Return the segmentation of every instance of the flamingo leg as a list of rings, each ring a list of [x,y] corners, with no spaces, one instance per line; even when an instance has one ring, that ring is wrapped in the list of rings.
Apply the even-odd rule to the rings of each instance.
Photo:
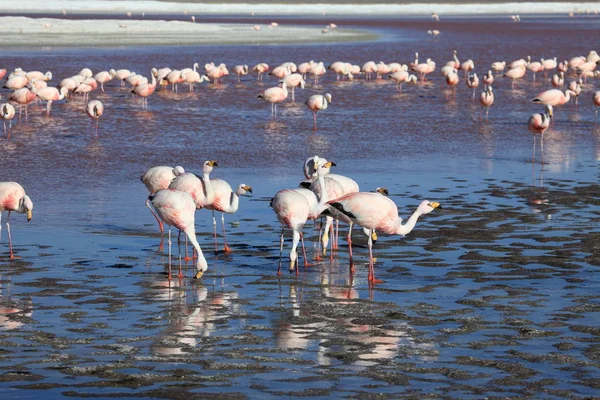
[[[169,226],[168,239],[168,254],[169,258],[168,275],[168,279],[169,281],[172,279],[171,270],[171,253],[172,247],[171,234],[171,230]]]
[[[216,219],[214,214],[214,210],[212,210],[212,215],[214,236],[215,252],[216,254],[218,251],[217,237],[216,226]]]
[[[305,269],[307,267],[313,266],[313,264],[308,263],[308,259],[307,259],[305,246],[302,233],[300,233],[300,237],[302,248],[304,261],[304,265]],[[298,275],[298,268],[296,268],[296,275]]]
[[[346,238],[348,243],[349,249],[349,256],[351,260],[353,256],[352,247],[352,236],[353,222],[350,222],[349,226],[349,230],[347,235]]]
[[[158,222],[161,234],[161,236],[162,236],[164,232],[164,228],[163,223],[158,216],[154,211],[150,205],[150,200],[147,200],[146,202],[146,206],[148,207],[152,214]]]
[[[9,211],[8,213],[7,220],[6,224],[8,237],[9,243],[10,259],[13,259],[18,258],[14,256],[12,245],[12,240],[10,228],[10,224],[9,219],[10,221],[10,216],[11,212]]]
[[[178,278],[181,279],[183,278],[182,267],[182,262],[181,253],[179,256],[179,269]],[[186,248],[187,250],[187,247]]]
[[[334,248],[337,250],[339,247],[339,220],[336,220],[335,237],[335,241]]]
[[[313,111],[314,123],[314,130],[316,133],[317,129],[317,112],[315,111]]]
[[[281,268],[282,256],[284,240],[284,229],[282,226],[282,229],[280,237],[280,247],[279,264],[277,274],[279,276],[281,276]]]
[[[226,241],[225,224],[224,217],[224,213],[222,213],[221,216],[222,228],[223,232],[224,246],[224,252],[230,252],[232,251],[230,247],[227,245]]]
[[[7,126],[6,128],[6,123],[7,122],[3,121],[4,129],[5,137],[6,135],[8,139]]]
[[[383,282],[382,280],[375,279],[374,268],[374,262],[372,250],[373,241],[372,236],[373,238],[373,231],[371,228],[369,231],[368,247],[369,249],[369,282],[372,284],[384,283]]]
[[[299,243],[301,237],[300,232],[294,229],[293,232],[293,239],[292,248],[290,252],[290,266],[289,271],[290,273],[294,272],[294,268],[296,271],[296,275],[298,275],[299,274],[297,264],[297,249],[298,241]],[[296,256],[293,260],[292,258],[293,253]]]

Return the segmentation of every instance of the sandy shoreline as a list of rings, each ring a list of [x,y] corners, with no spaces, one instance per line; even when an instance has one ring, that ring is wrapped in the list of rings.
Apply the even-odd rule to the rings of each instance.
[[[375,40],[377,36],[366,31],[342,29],[336,29],[323,33],[322,28],[290,26],[281,25],[276,28],[270,28],[262,23],[260,30],[254,30],[251,24],[210,24],[179,21],[107,20],[71,20],[46,18],[36,19],[24,17],[0,17],[0,47],[44,46],[67,47],[71,46],[84,47],[137,45],[162,45],[231,44],[314,43]]]
[[[578,12],[600,12],[600,5],[596,2],[493,2],[453,1],[449,3],[398,2],[381,4],[376,2],[357,4],[346,3],[342,4],[322,3],[272,3],[268,4],[259,2],[243,3],[212,3],[159,1],[113,0],[109,1],[91,0],[83,2],[79,0],[56,0],[51,2],[39,0],[33,0],[25,2],[13,2],[6,0],[0,0],[0,11],[8,13],[60,13],[64,12],[122,14],[129,12],[138,14],[145,13],[184,13],[210,14],[275,15],[351,15],[361,16],[368,15],[429,15],[434,12],[444,15],[487,14],[526,14],[530,13],[543,14]]]

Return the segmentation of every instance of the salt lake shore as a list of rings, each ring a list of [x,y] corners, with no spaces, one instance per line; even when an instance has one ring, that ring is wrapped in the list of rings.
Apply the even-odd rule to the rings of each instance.
[[[73,20],[54,18],[0,17],[0,47],[56,46],[91,47],[101,46],[105,47],[133,45],[183,45],[206,44],[270,44],[360,41],[376,39],[376,35],[363,30],[333,29],[324,34],[320,27],[292,26],[279,25],[274,29],[265,24],[259,25],[261,30],[255,30],[254,25],[241,24],[194,23],[185,21],[143,20],[136,19],[126,20],[107,19],[101,20]]]

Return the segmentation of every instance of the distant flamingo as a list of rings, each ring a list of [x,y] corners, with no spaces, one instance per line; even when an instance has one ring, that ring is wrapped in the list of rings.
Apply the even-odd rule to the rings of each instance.
[[[557,57],[552,58],[554,59],[541,59],[541,63],[543,67],[546,74],[547,76],[547,72],[557,68]]]
[[[475,93],[476,89],[479,85],[479,78],[478,78],[476,73],[469,75],[467,80],[466,83],[468,87],[473,89],[472,99],[474,102],[475,97]]]
[[[150,95],[153,94],[156,88],[156,77],[152,74],[152,84],[146,83],[136,87],[131,91],[142,98],[142,104],[143,108],[147,108],[147,100]]]
[[[269,71],[269,65],[265,63],[259,63],[252,68],[252,70],[257,72],[257,81],[262,81],[262,76],[264,73]]]
[[[446,82],[449,87],[451,91],[453,99],[455,97],[456,87],[457,86],[459,82],[459,78],[458,74],[456,70],[454,70],[454,71],[447,75],[446,78]]]
[[[226,181],[219,179],[209,179],[214,192],[214,199],[212,203],[206,206],[206,208],[213,211],[213,218],[214,236],[216,241],[216,222],[214,214],[215,210],[221,212],[221,217],[224,245],[223,252],[230,252],[231,250],[227,244],[226,241],[224,213],[232,214],[238,211],[239,205],[239,198],[247,193],[252,193],[252,187],[241,183],[234,192],[230,185]],[[215,243],[215,248],[217,248],[216,242]]]
[[[173,167],[167,166],[158,166],[148,169],[140,178],[148,190],[151,196],[160,190],[168,189],[172,181],[177,177],[185,173],[184,168],[180,166]],[[150,206],[150,200],[146,200],[146,205],[158,222],[162,237],[164,230],[162,222]]]
[[[542,161],[543,159],[543,135],[547,130],[553,117],[553,107],[550,105],[546,105],[545,112],[543,113],[532,114],[528,121],[528,130],[532,133],[534,138],[533,148],[532,163],[535,159],[536,136],[538,133],[541,137],[541,147]]]
[[[572,95],[575,96],[575,103],[577,106],[578,102],[578,97],[581,93],[582,92],[583,82],[581,78],[580,79],[573,81],[570,82],[568,86],[568,90],[573,91]]]
[[[109,70],[111,71],[102,71],[98,73],[93,77],[97,82],[101,84],[101,91],[104,92],[103,84],[108,82],[113,79],[116,75],[116,71],[113,69]]]
[[[299,87],[304,90],[305,84],[305,80],[303,79],[301,74],[297,73],[293,73],[288,75],[287,75],[282,79],[284,83],[287,87],[292,89],[292,101],[295,101],[295,87]]]
[[[473,60],[470,59],[462,63],[460,69],[464,71],[464,73],[465,77],[466,77],[470,74],[468,73],[474,69],[474,64]]]
[[[491,70],[488,70],[487,74],[485,76],[484,74],[483,81],[486,86],[487,86],[491,85],[494,81],[494,75],[493,75]]]
[[[562,72],[557,73],[559,74],[554,74],[551,80],[552,86],[557,87],[562,87],[564,84],[564,73]]]
[[[48,81],[52,80],[52,72],[49,71],[45,73],[43,73],[40,71],[30,71],[25,74],[25,76],[30,80],[34,80],[32,79],[39,80]]]
[[[508,71],[502,76],[510,78],[512,81],[511,89],[515,89],[516,87],[516,80],[520,79],[524,77],[526,73],[526,68],[524,67],[518,67],[520,66],[513,68],[508,70]]]
[[[425,82],[425,77],[426,75],[431,73],[435,70],[436,66],[435,62],[428,58],[425,63],[421,63],[415,66],[414,69],[420,75],[420,79],[422,83]]]
[[[9,103],[2,103],[4,104],[0,104],[0,116],[3,120],[4,130],[5,135],[9,138],[10,138],[10,128],[12,128],[12,120],[14,117],[16,113],[14,106]],[[6,122],[7,121],[11,122],[10,123],[9,129],[7,129]]]
[[[373,61],[368,61],[363,65],[361,69],[364,74],[366,74],[366,78],[367,80],[371,80],[372,79],[371,75],[374,71],[375,73],[377,69],[376,63]]]
[[[313,112],[314,120],[314,131],[318,130],[317,129],[317,112],[327,109],[332,100],[332,97],[330,93],[326,93],[325,95],[314,95],[310,97],[305,103],[308,108]]]
[[[99,123],[99,117],[103,114],[104,106],[102,102],[98,100],[92,100],[88,102],[86,107],[86,111],[92,122],[92,130],[94,127],[94,120],[96,121],[95,126],[96,135],[97,135]]]
[[[283,102],[287,98],[288,94],[287,87],[283,81],[279,81],[279,86],[270,88],[266,90],[262,93],[257,96],[257,98],[262,99],[271,103],[272,109],[272,118],[274,119],[276,116],[277,107],[277,103]]]
[[[562,105],[568,102],[575,93],[571,90],[567,90],[563,93],[560,89],[551,89],[545,91],[541,93],[531,101],[535,103],[539,103],[547,105],[554,106]]]
[[[281,80],[281,79],[287,75],[291,74],[292,72],[289,66],[287,65],[282,65],[275,67],[270,73],[269,71],[269,75],[273,76]]]
[[[491,68],[494,72],[498,73],[504,71],[504,70],[506,67],[506,61],[501,61],[503,62],[495,62],[491,64]]]
[[[0,182],[0,235],[1,233],[1,219],[3,210],[9,211],[6,224],[9,241],[10,258],[12,259],[16,258],[13,253],[11,232],[10,231],[10,216],[12,211],[27,215],[27,221],[31,221],[32,217],[33,204],[30,198],[26,194],[24,188],[19,184],[15,182]]]
[[[306,79],[306,75],[309,71],[315,64],[315,62],[311,60],[312,61],[302,63],[298,65],[298,72],[303,75],[302,76],[303,79]]]
[[[427,214],[440,207],[440,203],[423,200],[415,211],[404,225],[398,214],[398,209],[395,203],[387,197],[380,193],[364,192],[358,192],[352,193],[327,203],[347,216],[355,223],[370,230],[368,242],[369,254],[369,267],[368,280],[370,284],[381,283],[382,281],[375,279],[373,253],[372,255],[373,233],[374,230],[388,234],[398,234],[404,236],[410,233],[414,228],[420,216]]]
[[[66,96],[68,96],[68,89],[64,87],[59,90],[53,87],[47,87],[40,90],[35,90],[35,87],[32,91],[37,95],[37,97],[44,101],[47,101],[47,108],[46,106],[47,115],[50,115],[51,105],[53,101],[62,100]]]
[[[526,68],[527,69],[533,72],[533,81],[537,80],[536,79],[536,73],[538,73],[544,71],[544,66],[539,62],[532,62],[528,64]]]
[[[193,200],[189,194],[184,192],[169,189],[167,190],[161,190],[148,198],[151,202],[161,220],[169,226],[169,268],[168,279],[172,279],[171,272],[171,233],[170,226],[173,226],[184,232],[194,247],[198,257],[196,266],[197,272],[193,278],[200,279],[208,268],[207,262],[198,243],[195,232],[195,216],[196,208]],[[179,278],[183,277],[180,264]]]
[[[597,121],[598,111],[599,106],[600,108],[600,91],[596,91],[593,96],[593,102],[595,106],[595,122]]]
[[[237,80],[239,84],[241,81],[241,76],[243,76],[247,75],[249,71],[247,65],[237,65],[233,67],[233,71],[237,76]]]
[[[26,121],[28,117],[27,110],[28,104],[32,102],[37,98],[36,94],[31,91],[31,90],[27,88],[23,88],[17,90],[10,95],[9,99],[19,104],[20,105],[19,110],[19,119],[21,119],[21,113],[24,106],[25,108]]]
[[[493,90],[491,85],[488,85],[485,90],[481,93],[480,98],[480,103],[482,107],[481,109],[480,116],[480,120],[482,115],[483,109],[483,107],[486,107],[486,119],[487,121],[490,107],[494,102],[494,95]]]
[[[452,66],[454,69],[459,70],[461,66],[461,64],[458,58],[457,54],[457,50],[454,50],[453,53],[453,60],[446,63],[447,66]]]
[[[396,84],[396,89],[402,92],[403,82],[410,83],[417,83],[417,78],[415,75],[411,75],[406,71],[401,71],[395,72],[389,75],[388,77],[393,80]]]
[[[325,75],[326,74],[326,70],[324,65],[323,62],[319,62],[319,63],[310,68],[309,73],[311,75],[314,77],[314,81],[315,85],[317,85],[320,78],[320,77]]]
[[[121,87],[124,87],[125,85],[125,80],[133,73],[129,70],[125,69],[118,69],[115,74],[115,78],[121,81]]]

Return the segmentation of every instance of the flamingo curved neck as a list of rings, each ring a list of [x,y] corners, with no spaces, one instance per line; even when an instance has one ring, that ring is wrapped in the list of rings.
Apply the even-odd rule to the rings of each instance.
[[[240,194],[232,191],[230,197],[230,199],[229,204],[227,208],[224,212],[229,213],[234,213],[238,210],[239,206],[239,198]]]
[[[423,214],[417,209],[410,217],[405,224],[402,224],[400,218],[398,218],[395,233],[404,236],[410,233],[415,227],[419,217]]]
[[[325,178],[323,174],[318,176],[318,180],[321,190],[321,195],[319,199],[318,206],[318,213],[320,214],[329,206],[326,204],[328,200],[328,194],[325,182]]]

